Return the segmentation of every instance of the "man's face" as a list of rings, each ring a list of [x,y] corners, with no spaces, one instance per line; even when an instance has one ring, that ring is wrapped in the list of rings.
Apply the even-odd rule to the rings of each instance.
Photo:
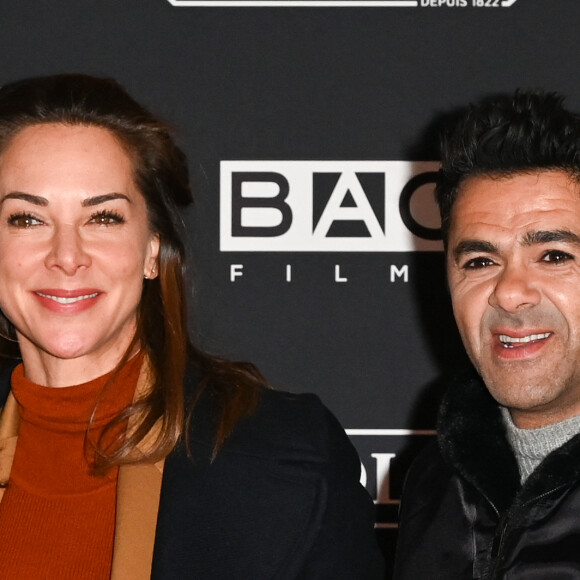
[[[536,428],[580,414],[580,186],[562,171],[543,171],[495,178],[481,177],[471,178],[464,183],[452,211],[447,258],[447,269],[455,317],[467,352],[495,400],[510,409],[515,424],[523,428]]]

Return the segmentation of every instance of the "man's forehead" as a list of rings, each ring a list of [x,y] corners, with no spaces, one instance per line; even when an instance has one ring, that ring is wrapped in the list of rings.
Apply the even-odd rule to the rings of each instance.
[[[466,176],[459,184],[459,188],[471,181],[482,179],[486,179],[498,181],[507,180],[519,177],[536,176],[540,176],[548,174],[559,175],[564,176],[572,182],[580,182],[580,164],[577,169],[570,167],[553,167],[549,166],[543,167],[529,167],[513,169],[499,170],[481,170]]]
[[[580,183],[569,174],[562,171],[544,171],[532,173],[519,173],[506,176],[472,176],[461,185],[451,212],[451,222],[459,218],[477,219],[485,216],[493,222],[503,223],[512,216],[518,217],[526,213],[559,211],[557,210],[580,211]]]
[[[462,187],[452,212],[449,233],[450,250],[455,254],[482,248],[482,242],[499,246],[503,244],[529,246],[545,243],[558,242],[577,244],[580,239],[580,185],[568,173],[561,171],[542,171],[512,174],[508,176],[479,176],[470,178]]]
[[[465,196],[465,194],[482,187],[492,187],[499,189],[508,194],[509,185],[515,182],[538,183],[547,178],[558,180],[561,184],[580,195],[580,171],[577,173],[556,168],[531,168],[527,170],[504,172],[495,172],[476,174],[468,176],[458,185],[456,199],[454,205],[457,205],[457,201]]]

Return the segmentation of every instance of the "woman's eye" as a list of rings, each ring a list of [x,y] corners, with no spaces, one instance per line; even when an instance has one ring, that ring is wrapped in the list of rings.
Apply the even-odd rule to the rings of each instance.
[[[19,213],[11,215],[8,219],[8,224],[15,227],[20,228],[28,228],[43,224],[42,221],[30,214],[26,213]]]
[[[572,255],[566,252],[558,250],[552,250],[545,253],[542,258],[542,261],[549,263],[558,264],[564,263],[570,260],[573,260],[574,258]]]
[[[476,257],[478,258],[473,258],[469,260],[463,265],[463,269],[480,269],[488,267],[495,263],[489,258],[483,257]]]
[[[92,215],[90,219],[90,223],[94,223],[98,225],[106,225],[104,226],[119,224],[125,221],[123,217],[119,214],[113,211],[107,210],[98,212]]]

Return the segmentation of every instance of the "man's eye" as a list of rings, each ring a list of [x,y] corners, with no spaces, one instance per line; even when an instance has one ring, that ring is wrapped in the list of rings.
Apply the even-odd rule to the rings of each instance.
[[[28,228],[42,224],[42,221],[30,214],[26,213],[17,213],[9,216],[8,220],[8,224],[15,227],[20,228]]]
[[[575,258],[569,253],[557,250],[553,250],[545,253],[542,258],[542,261],[549,263],[558,264],[564,263]]]
[[[108,210],[100,211],[92,215],[89,222],[99,225],[106,225],[104,226],[119,224],[124,223],[124,219],[121,215],[116,212]]]
[[[476,257],[478,258],[473,258],[469,260],[463,265],[463,269],[482,269],[490,266],[495,263],[489,258],[483,257]]]

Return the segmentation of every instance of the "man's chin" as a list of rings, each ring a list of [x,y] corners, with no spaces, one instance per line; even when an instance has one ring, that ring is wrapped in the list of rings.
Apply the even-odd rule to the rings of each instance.
[[[482,377],[492,397],[501,405],[511,409],[517,409],[524,412],[533,412],[536,408],[545,406],[550,401],[553,396],[554,390],[553,379],[535,376],[533,379],[527,379],[523,376],[507,376],[503,375],[499,377],[489,376],[482,373]]]

